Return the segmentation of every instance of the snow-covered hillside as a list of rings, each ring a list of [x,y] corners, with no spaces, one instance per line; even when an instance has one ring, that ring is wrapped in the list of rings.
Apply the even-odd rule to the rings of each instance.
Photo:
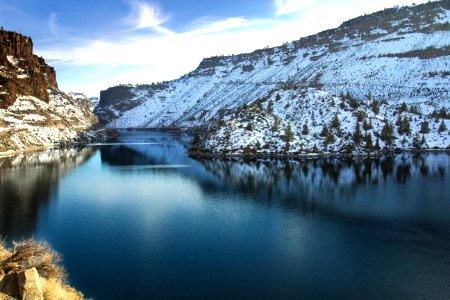
[[[352,153],[372,153],[387,149],[409,149],[450,148],[450,113],[444,106],[436,111],[434,100],[413,104],[395,104],[385,101],[381,102],[372,98],[365,101],[357,101],[350,95],[334,96],[330,93],[312,88],[286,85],[283,89],[276,89],[249,105],[225,112],[219,116],[219,121],[198,139],[191,150],[191,154],[232,155],[269,155],[278,154],[303,155],[327,152]]]
[[[169,127],[192,127],[208,125],[226,111],[235,109],[267,95],[271,90],[282,88],[286,83],[298,85],[312,86],[337,95],[349,91],[356,100],[364,101],[369,94],[371,99],[384,100],[394,106],[404,102],[408,105],[424,103],[437,109],[443,106],[450,108],[449,94],[450,70],[450,1],[438,1],[410,7],[388,9],[374,14],[357,18],[346,22],[336,29],[330,30],[277,47],[258,50],[252,53],[225,57],[214,57],[203,60],[196,70],[174,81],[151,85],[126,87],[122,85],[120,92],[103,93],[96,114],[109,127],[120,128]]]
[[[56,144],[67,143],[76,141],[93,140],[100,137],[102,133],[96,130],[100,129],[98,125],[98,121],[89,108],[85,108],[74,100],[69,96],[59,91],[49,91],[50,95],[50,99],[48,103],[42,100],[32,96],[22,96],[18,97],[14,104],[6,109],[0,109],[0,155],[18,152],[24,150],[32,150],[46,148],[50,147]]]

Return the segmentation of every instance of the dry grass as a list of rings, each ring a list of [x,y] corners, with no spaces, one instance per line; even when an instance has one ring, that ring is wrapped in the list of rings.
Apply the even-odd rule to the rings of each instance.
[[[5,247],[3,242],[2,244],[3,252],[6,252],[0,262],[0,269],[4,270],[5,273],[14,272],[18,272],[35,267],[37,270],[40,276],[48,279],[52,278],[65,279],[65,271],[60,265],[61,258],[59,254],[54,251],[46,244],[37,242],[33,240],[27,240],[20,242],[14,242],[11,251]]]
[[[44,297],[44,299],[55,300],[84,300],[83,294],[77,291],[60,280],[52,278],[54,279],[42,279],[42,286]]]
[[[1,239],[0,242],[0,270],[2,270],[7,274],[10,272],[18,272],[35,267],[40,275],[42,284],[42,288],[45,300],[80,300],[84,299],[83,294],[77,291],[65,283],[66,275],[65,270],[60,266],[61,256],[50,248],[47,244],[38,242],[34,240],[27,240],[20,242],[14,242],[12,248],[9,249]]]

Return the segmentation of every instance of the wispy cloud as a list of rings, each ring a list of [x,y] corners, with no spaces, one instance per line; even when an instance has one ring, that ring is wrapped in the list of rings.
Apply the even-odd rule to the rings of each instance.
[[[144,29],[150,29],[163,34],[171,34],[173,32],[163,26],[161,26],[169,20],[169,16],[163,14],[161,10],[157,5],[148,3],[147,1],[133,0],[130,3],[132,10],[131,14],[126,18],[126,22],[132,26],[128,30],[132,31]]]
[[[58,37],[57,22],[57,17],[56,13],[52,13],[49,18],[48,21],[48,26],[52,35],[55,37]]]

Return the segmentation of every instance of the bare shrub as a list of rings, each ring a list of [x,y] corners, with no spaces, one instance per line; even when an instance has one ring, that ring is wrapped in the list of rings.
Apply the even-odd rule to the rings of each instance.
[[[60,265],[61,260],[61,256],[50,248],[47,244],[31,240],[25,240],[20,242],[13,242],[13,249],[7,249],[2,242],[0,246],[1,251],[0,249],[0,268],[6,273],[12,272],[18,272],[35,267],[41,277],[48,278],[57,278],[63,280],[66,278],[65,271]]]

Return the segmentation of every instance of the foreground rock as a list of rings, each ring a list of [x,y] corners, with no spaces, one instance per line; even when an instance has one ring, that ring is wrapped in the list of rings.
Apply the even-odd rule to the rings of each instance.
[[[44,59],[33,54],[33,44],[31,39],[16,33],[0,30],[0,84],[0,156],[28,150],[36,150],[70,142],[83,142],[103,138],[104,132],[99,124],[97,117],[92,112],[92,107],[76,100],[59,90],[56,80],[55,70],[46,64]]]
[[[25,241],[27,242],[15,243],[13,249],[6,249],[4,245],[0,245],[0,300],[20,299],[23,300],[82,300],[84,296],[69,286],[64,282],[65,274],[64,270],[59,265],[59,256],[44,244],[37,243],[33,241]]]

